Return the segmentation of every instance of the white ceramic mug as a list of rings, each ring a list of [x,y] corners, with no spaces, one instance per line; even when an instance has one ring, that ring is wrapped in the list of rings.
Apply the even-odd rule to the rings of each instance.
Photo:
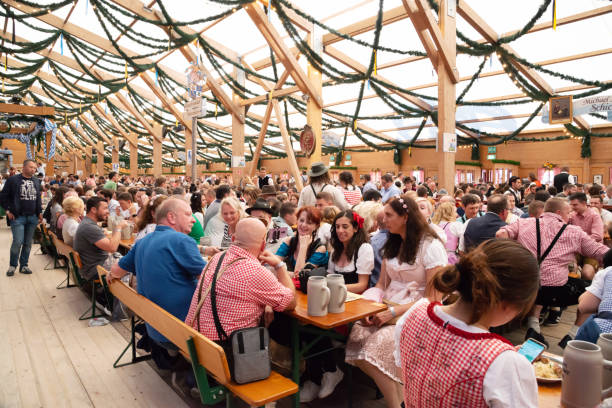
[[[597,344],[601,349],[604,360],[612,361],[612,333],[602,333],[599,337]],[[604,365],[603,369],[602,378],[602,385],[603,389],[606,389],[612,387],[612,366]]]
[[[561,405],[565,408],[595,408],[601,403],[602,399],[612,395],[612,388],[605,389],[602,393],[602,370],[603,366],[612,367],[612,361],[604,361],[601,349],[598,345],[589,342],[577,340],[573,340],[567,343],[564,353]]]
[[[345,311],[345,303],[347,295],[347,291],[343,275],[339,274],[330,274],[326,276],[327,286],[330,290],[329,313],[341,313]]]
[[[309,316],[326,316],[328,312],[328,308],[330,297],[330,289],[327,287],[326,278],[322,276],[312,276],[308,278],[307,289],[307,311]]]

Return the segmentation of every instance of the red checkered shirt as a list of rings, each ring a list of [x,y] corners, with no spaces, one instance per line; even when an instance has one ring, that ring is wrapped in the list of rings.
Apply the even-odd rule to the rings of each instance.
[[[604,227],[602,219],[599,213],[597,213],[593,208],[587,208],[585,212],[581,215],[577,213],[572,213],[570,217],[569,224],[578,226],[588,235],[596,241],[599,242],[603,242],[603,233]]]
[[[566,284],[568,279],[568,264],[575,259],[575,253],[594,258],[601,262],[604,254],[610,249],[606,246],[597,242],[590,237],[579,227],[569,224],[555,245],[540,266],[540,277],[542,286],[562,286]],[[500,231],[506,231],[511,239],[518,241],[535,256],[537,256],[537,243],[535,218],[522,218],[512,224],[501,228]],[[541,243],[541,254],[544,253],[564,223],[563,219],[556,213],[544,212],[540,219]]]
[[[256,258],[245,250],[233,244],[228,250],[222,264],[221,268],[238,258],[247,258],[238,261],[229,267],[216,282],[216,301],[219,318],[222,326],[228,337],[234,330],[258,326],[266,305],[270,306],[276,311],[282,311],[289,305],[293,298],[293,291],[280,283],[271,271],[262,266]],[[203,278],[203,295],[211,282],[220,254],[211,259],[206,274],[202,274],[200,281],[192,299],[188,314],[185,323],[197,329],[197,324],[194,320],[200,286]],[[212,340],[219,340],[213,318],[209,293],[206,298],[200,313],[200,331],[203,335]]]

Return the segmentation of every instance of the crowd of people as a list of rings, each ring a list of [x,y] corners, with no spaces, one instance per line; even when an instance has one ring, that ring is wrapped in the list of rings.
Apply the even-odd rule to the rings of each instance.
[[[209,298],[203,300],[200,288],[209,286],[219,262],[225,272],[216,286],[217,310],[225,332],[266,323],[274,341],[288,347],[290,320],[283,312],[294,308],[298,272],[318,267],[343,276],[348,291],[389,306],[386,310],[357,322],[350,331],[342,359],[372,377],[389,407],[426,405],[425,401],[462,401],[463,406],[537,406],[537,386],[530,365],[501,334],[500,327],[519,317],[527,324],[525,336],[549,345],[540,329],[541,325],[556,325],[567,306],[578,305],[576,322],[558,345],[577,338],[595,342],[600,332],[612,332],[612,259],[609,244],[612,214],[603,207],[612,204],[612,186],[572,183],[566,167],[554,180],[554,185],[542,185],[533,174],[524,180],[514,175],[500,186],[488,182],[462,183],[451,192],[440,188],[432,177],[419,182],[401,174],[383,174],[378,181],[366,174],[357,179],[347,170],[333,180],[325,163],[314,163],[304,177],[305,187],[298,192],[292,179],[275,178],[263,167],[254,178],[245,177],[235,184],[215,176],[194,180],[184,177],[121,176],[113,171],[106,176],[35,178],[36,163],[27,160],[21,173],[8,179],[0,195],[0,203],[6,210],[13,234],[8,277],[16,272],[31,273],[27,263],[34,227],[42,217],[54,233],[81,254],[84,277],[94,279],[98,264],[110,270],[108,281],[135,274],[137,291],[212,340],[219,341]],[[318,356],[307,360],[299,397],[303,403],[331,395],[344,374],[330,340],[322,340],[310,350]],[[148,325],[148,336],[172,358],[178,348]],[[127,227],[135,234],[135,243],[124,257],[117,254],[121,233]]]

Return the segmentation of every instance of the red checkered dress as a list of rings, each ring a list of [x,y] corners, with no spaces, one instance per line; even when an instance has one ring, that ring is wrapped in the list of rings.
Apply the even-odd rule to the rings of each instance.
[[[280,283],[271,271],[262,266],[260,262],[249,253],[242,248],[232,245],[228,250],[221,268],[238,258],[247,258],[239,261],[229,267],[217,281],[216,286],[217,306],[219,318],[224,330],[228,336],[235,330],[245,328],[258,326],[266,305],[270,305],[275,311],[283,311],[289,304],[293,298],[293,291]],[[202,307],[200,314],[200,331],[203,335],[212,340],[219,340],[214,323],[211,306],[210,295],[208,295]],[[194,319],[198,301],[198,294],[201,282],[199,282],[191,303],[185,323],[197,329],[197,324]],[[201,276],[200,281],[204,279],[203,295],[211,282],[220,254],[216,254],[211,260],[205,276]]]
[[[446,323],[435,314],[433,308],[440,303],[422,303],[416,307],[402,328],[400,348],[402,375],[404,386],[404,399],[406,408],[461,407],[487,407],[483,394],[483,383],[485,375],[490,365],[502,352],[513,349],[512,345],[502,337],[491,333],[472,333],[466,332]]]

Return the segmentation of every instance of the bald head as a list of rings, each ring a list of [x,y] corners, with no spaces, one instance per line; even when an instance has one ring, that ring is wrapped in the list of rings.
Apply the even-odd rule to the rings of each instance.
[[[263,223],[259,219],[253,218],[244,218],[237,223],[235,232],[233,236],[233,243],[238,246],[246,250],[253,251],[257,251],[261,250],[265,235],[267,234],[267,229]]]

